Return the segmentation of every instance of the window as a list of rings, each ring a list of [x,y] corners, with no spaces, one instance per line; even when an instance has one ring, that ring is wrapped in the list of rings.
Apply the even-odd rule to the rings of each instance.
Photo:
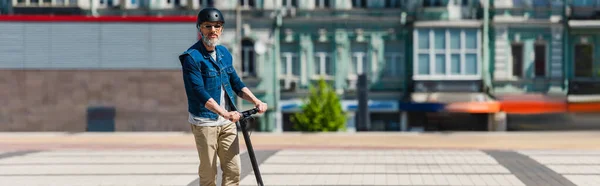
[[[533,6],[536,7],[549,7],[550,5],[550,1],[548,0],[533,0]]]
[[[446,79],[450,77],[461,79],[479,79],[480,69],[479,71],[480,45],[480,32],[476,29],[419,29],[414,31],[416,41],[415,56],[417,64],[414,64],[415,78],[438,79]]]
[[[213,7],[214,5],[214,0],[198,0],[200,6],[203,7]]]
[[[106,7],[106,0],[99,0],[97,5],[98,5],[98,8],[101,8]],[[33,0],[32,1],[33,3]]]
[[[535,59],[534,58],[535,72],[535,76],[537,77],[541,77],[545,76],[546,70],[546,47],[545,43],[536,43],[534,47]]]
[[[596,0],[575,0],[570,2],[573,4],[571,5],[576,6],[584,6],[582,7],[589,6],[596,6],[597,4]]]
[[[386,0],[385,3],[385,7],[388,8],[397,8],[401,7],[401,0]]]
[[[241,56],[242,60],[242,76],[244,77],[249,76],[254,77],[256,76],[255,69],[255,59],[254,46],[254,42],[248,39],[244,39],[242,42],[242,52]]]
[[[357,76],[361,74],[366,73],[370,70],[369,65],[367,58],[367,50],[368,48],[366,43],[362,43],[355,42],[351,43],[351,59],[352,63],[350,64],[349,71],[349,77],[347,78],[353,79],[357,79]]]
[[[174,6],[174,1],[176,0],[163,0],[164,6],[164,7],[173,8]],[[110,2],[118,2],[118,0],[108,0],[110,6],[112,3]]]
[[[255,7],[255,0],[239,0],[239,3],[242,8],[251,8]]]
[[[449,2],[450,3],[452,2],[449,0],[423,0],[423,6],[426,7],[444,7],[448,6]],[[453,5],[462,6],[466,6],[469,4],[469,0],[454,0],[452,1]]]
[[[386,4],[386,0],[368,0],[367,3],[367,7],[372,8],[384,8]]]
[[[575,77],[593,77],[593,70],[594,72],[593,63],[593,46],[590,44],[576,44],[574,50],[574,71]]]
[[[367,4],[367,1],[365,0],[352,0],[352,7],[355,8],[366,8],[367,6],[366,2]]]
[[[512,57],[512,75],[515,77],[522,77],[523,71],[523,55],[524,51],[523,44],[521,43],[514,43],[511,45]]]
[[[294,43],[290,44],[282,44],[281,47],[281,59],[280,78],[288,78],[292,79],[297,80],[301,74],[301,66],[300,61],[298,55],[299,50],[298,49],[298,45],[297,43]]]
[[[282,0],[282,6],[285,7],[289,8],[294,7],[298,7],[297,0]]]
[[[440,7],[445,6],[447,5],[449,0],[423,0],[423,6],[426,7]]]
[[[329,8],[330,6],[330,0],[316,0],[315,3],[315,7],[318,8]]]
[[[400,0],[368,0],[366,6],[370,8],[396,8],[400,7]]]
[[[331,48],[328,44],[324,43],[317,43],[316,45],[315,43],[314,63],[313,68],[314,66],[314,77],[312,78],[318,78],[322,76],[326,79],[331,79],[334,74],[335,64],[333,64],[333,62],[331,58]]]
[[[404,68],[404,54],[403,56],[404,51],[403,42],[397,41],[393,41],[389,42],[385,42],[385,49],[384,53],[385,59],[385,69],[384,67],[382,77],[395,78],[399,77],[403,74]]]

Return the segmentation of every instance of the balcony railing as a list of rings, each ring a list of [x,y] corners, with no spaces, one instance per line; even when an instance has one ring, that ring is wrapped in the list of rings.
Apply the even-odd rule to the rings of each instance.
[[[562,16],[565,12],[565,11],[564,7],[530,7],[532,8],[524,7],[514,7],[512,8],[493,8],[493,12],[495,16],[500,16],[504,15],[514,17],[525,17],[537,19],[547,19],[551,17],[552,16]]]

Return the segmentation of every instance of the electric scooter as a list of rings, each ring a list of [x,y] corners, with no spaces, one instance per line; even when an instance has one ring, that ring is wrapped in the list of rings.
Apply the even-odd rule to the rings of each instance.
[[[247,130],[247,119],[248,119],[254,114],[258,113],[258,108],[254,108],[249,110],[243,111],[241,112],[242,118],[239,120],[242,131],[247,149],[248,151],[252,166],[256,179],[258,185],[260,186],[264,186],[263,183],[260,171],[259,172],[259,167],[256,161],[256,159],[249,135]]]

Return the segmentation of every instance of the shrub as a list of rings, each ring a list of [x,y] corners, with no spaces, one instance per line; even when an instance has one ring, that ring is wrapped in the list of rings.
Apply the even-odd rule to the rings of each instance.
[[[343,111],[340,100],[334,89],[324,80],[320,79],[315,87],[311,85],[310,88],[310,94],[308,98],[303,100],[304,104],[301,108],[301,112],[295,114],[290,118],[294,124],[293,128],[299,131],[319,132],[336,131],[345,130],[346,118],[346,113]]]

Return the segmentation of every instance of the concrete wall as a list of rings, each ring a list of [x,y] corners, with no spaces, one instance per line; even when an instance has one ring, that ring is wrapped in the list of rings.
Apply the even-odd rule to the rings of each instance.
[[[85,131],[87,110],[90,106],[111,106],[116,108],[115,131],[185,131],[189,129],[187,122],[187,99],[185,95],[181,73],[177,70],[167,70],[149,71],[135,70],[107,71],[79,70],[75,71],[65,70],[0,70],[0,123],[0,131]]]

